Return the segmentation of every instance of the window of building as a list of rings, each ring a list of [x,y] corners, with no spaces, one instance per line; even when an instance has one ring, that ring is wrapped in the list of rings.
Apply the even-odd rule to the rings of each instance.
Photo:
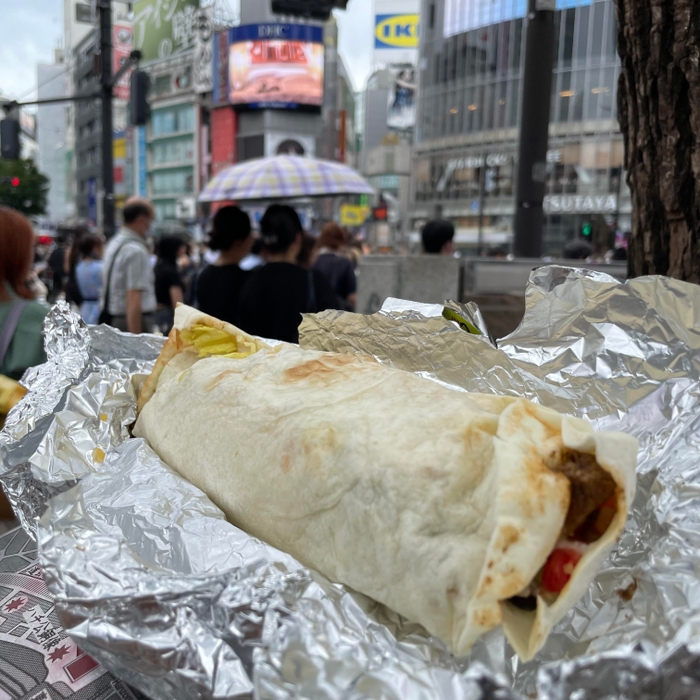
[[[155,110],[152,116],[152,125],[151,127],[153,136],[163,136],[175,133],[188,132],[194,131],[194,107],[191,105],[180,105],[180,106],[164,109]]]
[[[562,64],[564,68],[570,68],[572,64],[574,41],[574,34],[576,14],[576,9],[570,9],[563,12],[562,23]]]
[[[191,136],[156,142],[151,147],[152,159],[153,165],[160,165],[170,163],[184,162],[191,161],[194,157],[194,140]]]
[[[164,194],[182,194],[194,192],[194,182],[192,168],[183,168],[164,171],[160,171],[152,173],[152,182],[153,192],[155,195]]]
[[[605,16],[606,6],[608,3],[598,1],[593,4],[592,8],[593,13],[592,28],[590,39],[590,59],[593,64],[599,64],[602,58],[605,24]]]
[[[574,65],[585,65],[587,58],[587,53],[589,33],[589,29],[590,7],[580,7],[577,11],[577,22],[576,37],[574,55]]]
[[[174,200],[161,200],[154,203],[154,207],[157,221],[161,221],[177,218],[177,202]]]

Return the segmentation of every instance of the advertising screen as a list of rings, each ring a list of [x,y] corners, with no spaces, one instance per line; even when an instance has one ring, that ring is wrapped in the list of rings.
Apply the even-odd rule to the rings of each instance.
[[[323,30],[319,27],[303,25],[275,24],[247,25],[231,29],[229,36],[229,100],[233,105],[255,109],[262,108],[296,109],[301,107],[319,109],[323,101],[324,59]]]

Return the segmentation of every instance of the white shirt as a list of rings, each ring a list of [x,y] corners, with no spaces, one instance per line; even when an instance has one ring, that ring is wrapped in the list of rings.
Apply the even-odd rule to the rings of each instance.
[[[108,243],[105,251],[103,271],[103,288],[101,296],[100,307],[104,308],[106,282],[111,269],[109,313],[115,316],[125,316],[127,291],[137,290],[142,292],[142,313],[153,313],[156,309],[155,284],[154,272],[150,262],[150,253],[143,238],[124,226]],[[114,257],[117,256],[112,267]]]

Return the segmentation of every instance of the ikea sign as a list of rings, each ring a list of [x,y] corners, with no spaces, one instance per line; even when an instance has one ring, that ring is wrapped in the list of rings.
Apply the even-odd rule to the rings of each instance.
[[[390,15],[377,15],[375,23],[375,49],[417,49],[419,45],[419,14],[392,14]]]

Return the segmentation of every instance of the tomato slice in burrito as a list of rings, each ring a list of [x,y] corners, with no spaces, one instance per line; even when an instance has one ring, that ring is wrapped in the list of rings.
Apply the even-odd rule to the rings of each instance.
[[[368,357],[310,351],[291,345],[272,347],[223,322],[181,305],[176,312],[175,328],[141,393],[134,435],[145,438],[162,459],[207,494],[236,526],[288,553],[333,581],[343,583],[421,624],[458,655],[466,654],[479,636],[500,624],[520,657],[529,660],[541,647],[553,626],[584,593],[624,527],[635,484],[636,440],[623,434],[594,432],[589,424],[520,399],[460,393],[420,377],[378,363]]]

